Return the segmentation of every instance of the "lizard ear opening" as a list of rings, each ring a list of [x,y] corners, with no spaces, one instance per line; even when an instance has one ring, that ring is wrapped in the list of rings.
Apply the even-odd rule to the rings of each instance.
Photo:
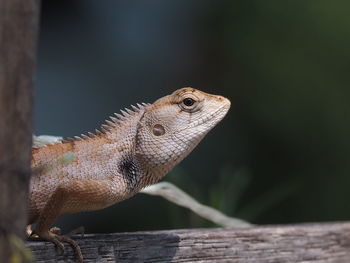
[[[161,136],[165,134],[165,128],[160,124],[155,124],[152,129],[153,134],[156,136]]]

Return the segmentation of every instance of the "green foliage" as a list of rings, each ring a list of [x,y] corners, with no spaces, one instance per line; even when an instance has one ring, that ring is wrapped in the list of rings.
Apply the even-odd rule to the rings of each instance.
[[[9,238],[10,243],[11,247],[11,252],[10,263],[34,263],[35,261],[34,257],[31,251],[26,247],[24,243],[20,238],[15,235],[10,235]]]
[[[272,210],[276,206],[284,202],[289,197],[296,193],[298,189],[298,184],[296,181],[292,182],[288,182],[278,185],[274,185],[257,196],[252,200],[244,200],[244,195],[250,186],[252,178],[248,170],[245,168],[235,170],[230,164],[222,168],[216,184],[210,187],[206,196],[204,190],[198,187],[198,183],[191,181],[189,174],[185,172],[181,165],[177,168],[169,175],[168,179],[179,187],[186,190],[200,202],[215,208],[230,216],[246,220],[249,222],[253,222],[261,215]],[[182,210],[173,206],[169,206],[169,213],[171,214],[172,224],[175,228],[186,223],[186,217],[188,222],[191,222],[191,227],[198,227],[213,226],[213,223],[208,222],[199,219],[189,213],[183,213]],[[191,216],[193,217],[191,221]]]

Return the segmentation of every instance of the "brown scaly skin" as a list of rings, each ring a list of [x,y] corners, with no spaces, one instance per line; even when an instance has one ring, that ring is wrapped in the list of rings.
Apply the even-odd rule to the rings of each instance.
[[[30,184],[29,205],[29,224],[38,223],[34,233],[43,239],[53,242],[63,251],[62,241],[68,242],[76,251],[79,263],[83,260],[79,246],[66,235],[61,235],[56,231],[49,231],[49,227],[57,217],[66,214],[102,209],[133,196],[143,188],[158,181],[191,152],[201,140],[226,114],[230,107],[230,101],[222,96],[212,95],[190,88],[183,88],[150,104],[144,104],[133,107],[133,111],[127,109],[114,117],[95,134],[84,135],[64,142],[33,149],[32,165],[33,173]]]

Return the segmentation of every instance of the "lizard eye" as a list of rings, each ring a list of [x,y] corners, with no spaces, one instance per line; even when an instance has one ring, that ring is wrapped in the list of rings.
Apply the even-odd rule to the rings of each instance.
[[[194,105],[195,101],[194,99],[188,97],[188,98],[183,99],[182,103],[187,107],[190,107]]]
[[[194,96],[189,95],[185,95],[178,103],[179,103],[179,107],[183,110],[189,112],[195,112],[197,109],[198,111],[199,99]]]

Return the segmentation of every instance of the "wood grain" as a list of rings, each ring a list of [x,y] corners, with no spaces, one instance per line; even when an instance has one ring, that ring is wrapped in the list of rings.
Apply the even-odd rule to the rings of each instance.
[[[237,230],[220,228],[212,229],[193,229],[146,232],[103,234],[88,234],[84,238],[78,237],[74,238],[80,245],[86,262],[244,262],[275,263],[308,262],[333,262],[346,263],[350,262],[350,223],[340,223],[307,224],[276,226],[260,226]],[[38,262],[74,262],[74,256],[71,249],[67,244],[64,256],[58,255],[53,245],[47,242],[31,241],[26,244],[33,252]]]

